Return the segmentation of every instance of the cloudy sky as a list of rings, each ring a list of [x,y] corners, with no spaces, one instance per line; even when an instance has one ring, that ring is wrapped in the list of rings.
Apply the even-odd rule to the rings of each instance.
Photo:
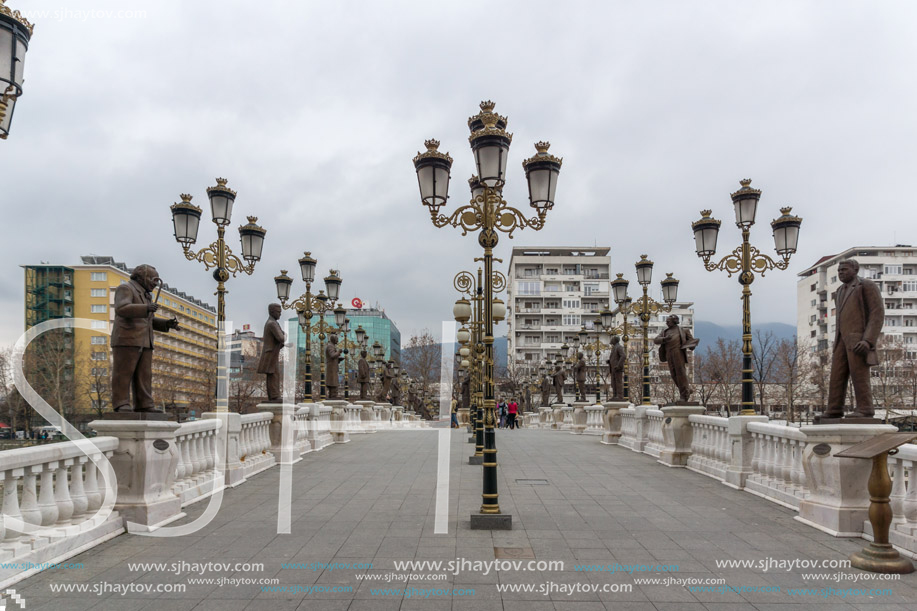
[[[497,254],[508,256],[512,245],[609,245],[614,269],[634,281],[633,263],[643,252],[682,280],[680,299],[696,301],[697,318],[724,324],[740,324],[739,286],[723,274],[706,273],[694,254],[690,224],[709,206],[722,221],[721,255],[740,242],[728,194],[747,176],[763,191],[753,243],[772,254],[770,222],[786,204],[804,218],[799,250],[788,271],[770,274],[754,283],[753,320],[795,323],[795,274],[819,258],[857,244],[916,243],[917,210],[907,189],[917,161],[916,5],[911,2],[570,1],[426,2],[336,1],[8,0],[12,7],[30,13],[36,26],[26,65],[26,83],[9,140],[2,143],[4,237],[0,242],[0,345],[13,343],[23,327],[23,263],[76,263],[81,254],[111,255],[131,265],[152,262],[167,282],[213,303],[214,282],[198,263],[186,262],[172,236],[169,206],[187,191],[207,210],[205,189],[223,175],[238,192],[230,242],[239,251],[235,227],[254,214],[268,231],[263,260],[254,274],[229,281],[229,318],[260,325],[275,294],[272,278],[283,268],[293,271],[304,249],[312,251],[324,276],[330,266],[342,270],[344,296],[382,305],[407,336],[451,317],[452,276],[481,253],[475,238],[432,226],[419,198],[411,159],[426,138],[437,137],[454,158],[451,207],[465,203],[465,179],[473,172],[466,123],[482,99],[493,99],[514,134],[506,199],[528,209],[521,161],[532,154],[534,141],[547,138],[564,161],[555,206],[544,230],[501,239]],[[215,227],[205,222],[198,245],[210,243]]]

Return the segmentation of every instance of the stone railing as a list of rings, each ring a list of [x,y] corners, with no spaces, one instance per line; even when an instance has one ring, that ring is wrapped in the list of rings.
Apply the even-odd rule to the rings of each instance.
[[[687,468],[722,481],[726,478],[726,471],[730,463],[731,445],[728,428],[729,419],[717,416],[697,415],[692,415],[688,418],[693,431],[691,451],[692,453],[687,462]]]
[[[36,564],[53,561],[59,562],[124,531],[121,515],[110,509],[115,499],[105,499],[105,481],[96,463],[112,455],[120,441],[114,437],[97,437],[73,442],[62,442],[4,451],[0,455],[0,480],[3,490],[2,516],[0,520],[0,560]],[[0,589],[38,571],[0,568]],[[114,473],[110,472],[110,485],[115,486]]]
[[[523,427],[526,428],[532,428],[532,429],[540,427],[539,414],[535,413],[524,413],[523,416]]]
[[[664,416],[662,411],[658,409],[646,409],[646,436],[647,440],[643,452],[657,458],[659,457],[664,446],[663,431],[662,429]]]
[[[806,478],[803,465],[803,453],[806,443],[806,435],[798,428],[762,422],[751,422],[747,426],[753,441],[752,473],[746,477],[745,490],[795,510],[799,510],[799,503],[807,497]]]
[[[222,423],[219,419],[206,419],[182,423],[175,433],[175,442],[178,458],[172,492],[180,498],[183,506],[205,497],[223,487],[223,465],[216,465],[218,432]],[[218,453],[222,453],[221,447]]]
[[[593,405],[585,407],[586,417],[586,429],[583,434],[592,435],[602,435],[604,431],[604,422],[603,418],[604,414],[604,407],[601,405]]]
[[[331,418],[332,408],[319,403],[315,403],[302,406],[296,410],[296,415],[302,417],[298,420],[305,429],[305,434],[312,451],[320,451],[333,443],[331,432]]]
[[[275,458],[269,451],[271,447],[270,430],[270,425],[273,415],[269,411],[241,415],[240,448],[239,460],[244,465],[244,474],[246,478],[271,467],[275,464]]]

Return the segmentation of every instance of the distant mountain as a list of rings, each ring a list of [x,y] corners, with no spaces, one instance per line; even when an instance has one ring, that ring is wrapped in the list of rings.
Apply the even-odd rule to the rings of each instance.
[[[720,337],[725,341],[736,340],[741,341],[742,331],[741,325],[720,325],[707,321],[696,320],[694,326],[694,335],[702,340],[698,349],[710,348],[715,345]],[[753,335],[759,330],[763,333],[769,331],[773,333],[777,340],[784,339],[793,339],[796,334],[796,327],[788,324],[775,322],[769,323],[753,323],[752,328]]]

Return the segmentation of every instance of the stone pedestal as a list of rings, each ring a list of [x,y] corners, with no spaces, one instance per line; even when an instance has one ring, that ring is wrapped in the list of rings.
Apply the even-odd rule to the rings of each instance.
[[[656,405],[635,405],[634,421],[635,435],[634,444],[632,448],[633,451],[643,453],[648,443],[648,417],[646,413],[648,409],[657,409]]]
[[[693,414],[701,414],[705,413],[705,408],[698,406],[672,406],[662,408],[663,416],[662,432],[664,445],[657,461],[669,467],[686,467],[688,458],[691,454],[692,436],[693,431],[688,420],[689,416]]]
[[[538,424],[537,428],[547,429],[551,427],[553,420],[553,411],[551,407],[547,406],[542,406],[538,408]]]
[[[584,434],[586,427],[586,414],[585,407],[591,404],[587,401],[575,401],[570,413],[570,429],[572,434]],[[564,424],[567,424],[566,414]]]
[[[114,508],[124,517],[125,523],[134,522],[133,530],[148,531],[183,517],[180,498],[172,492],[179,460],[178,449],[175,442],[175,436],[180,426],[177,422],[167,421],[121,420],[97,420],[90,423],[90,427],[100,435],[117,437],[120,443],[110,460],[117,480],[117,498]]]
[[[225,464],[221,467],[224,471],[224,481],[225,485],[233,487],[245,482],[244,468],[240,458],[240,454],[241,414],[230,412],[209,412],[202,415],[203,419],[219,419],[222,423],[218,434],[217,445],[219,455]]]
[[[557,403],[551,406],[552,410],[552,414],[553,420],[550,427],[553,430],[561,430],[563,423],[563,409],[567,404]]]
[[[472,513],[470,519],[470,530],[512,530],[512,516],[509,514],[490,514]]]
[[[376,432],[375,419],[375,409],[374,411],[375,402],[370,400],[357,400],[356,405],[360,406],[360,416],[359,429],[354,432],[367,433],[372,433]]]
[[[293,464],[302,460],[300,454],[297,450],[295,440],[295,431],[293,416],[298,408],[295,404],[277,403],[263,403],[256,406],[257,411],[271,412],[273,416],[269,428],[271,444],[270,450],[274,456],[277,464]]]
[[[617,445],[621,436],[621,421],[620,410],[631,405],[626,401],[619,402],[613,401],[611,402],[605,402],[603,415],[604,427],[601,443],[608,445]]]
[[[799,514],[795,519],[835,536],[844,537],[859,537],[863,531],[863,522],[867,519],[870,499],[866,484],[873,464],[868,460],[845,458],[837,458],[835,454],[877,435],[898,431],[893,425],[846,424],[801,426],[801,432],[806,435],[806,444],[803,454],[803,464],[810,496],[799,503]]]
[[[350,441],[350,436],[346,420],[345,407],[350,405],[347,401],[341,400],[327,400],[322,403],[328,407],[332,407],[331,418],[331,432],[333,443],[346,443]]]
[[[759,422],[767,423],[769,419],[765,416],[734,416],[727,419],[728,432],[731,448],[730,463],[725,473],[724,484],[730,487],[740,490],[744,489],[746,480],[753,472],[754,444],[751,433],[747,430],[748,423]]]
[[[393,427],[392,420],[392,408],[391,404],[387,402],[381,403],[376,403],[376,409],[379,409],[381,406],[381,428],[385,429],[389,429]]]
[[[459,426],[465,426],[466,428],[470,426],[470,416],[468,408],[459,408],[456,413]]]

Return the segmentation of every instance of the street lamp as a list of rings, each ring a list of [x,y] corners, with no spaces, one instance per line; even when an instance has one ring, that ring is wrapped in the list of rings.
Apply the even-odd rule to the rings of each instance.
[[[312,258],[310,252],[305,252],[303,257],[298,260],[302,278],[306,286],[306,291],[290,303],[286,303],[290,298],[290,291],[293,281],[287,274],[287,270],[281,270],[281,274],[274,278],[278,298],[283,308],[287,310],[293,309],[297,312],[299,324],[305,335],[305,374],[304,403],[312,403],[312,372],[311,329],[313,315],[317,314],[323,323],[325,314],[333,309],[334,301],[329,299],[321,290],[318,295],[312,295],[311,286],[315,279],[316,259]],[[329,296],[333,292],[337,298],[342,280],[333,270],[331,275],[325,279],[325,286]],[[324,398],[324,372],[322,371],[321,397]]]
[[[16,103],[23,92],[23,75],[25,58],[34,26],[17,10],[13,10],[5,5],[5,0],[0,0],[0,139],[7,139],[10,129]]]
[[[480,104],[481,112],[467,121],[471,132],[469,140],[474,156],[478,179],[471,180],[472,200],[449,215],[440,215],[439,210],[446,203],[452,160],[448,154],[438,151],[439,142],[433,139],[425,141],[426,151],[417,155],[413,160],[417,175],[422,203],[430,209],[432,223],[437,227],[453,226],[461,229],[464,236],[470,231],[480,230],[478,241],[484,250],[484,277],[485,281],[483,321],[484,371],[485,440],[482,503],[479,514],[486,515],[500,514],[497,484],[497,455],[495,435],[493,352],[494,297],[492,284],[493,264],[493,249],[498,243],[498,231],[505,232],[511,239],[515,230],[527,227],[537,230],[543,228],[547,212],[553,207],[557,179],[563,160],[548,153],[549,142],[536,143],[536,154],[522,163],[528,183],[530,204],[537,215],[527,220],[522,212],[509,206],[502,196],[502,189],[505,183],[508,154],[513,135],[505,131],[506,118],[494,113],[494,102],[486,101]],[[473,519],[476,527],[489,528],[484,523]]]
[[[721,221],[711,217],[712,210],[701,210],[702,218],[692,224],[697,255],[701,258],[707,271],[721,270],[726,271],[729,277],[737,273],[742,286],[743,322],[742,350],[743,354],[742,375],[742,410],[740,415],[755,415],[754,387],[752,359],[753,353],[750,304],[750,287],[757,273],[763,276],[765,272],[775,268],[782,270],[787,268],[791,257],[796,251],[802,218],[791,215],[792,207],[780,208],[782,216],[771,222],[776,252],[782,258],[776,261],[750,244],[749,239],[750,229],[754,222],[762,190],[751,188],[751,179],[742,179],[739,190],[731,194],[736,218],[736,226],[742,231],[742,243],[731,253],[715,264],[709,260],[715,255],[717,239]]]
[[[454,277],[453,286],[462,295],[455,303],[453,310],[454,317],[463,327],[457,333],[457,339],[465,338],[470,347],[463,347],[460,351],[461,357],[469,359],[470,369],[469,389],[471,396],[470,417],[475,439],[475,453],[469,460],[470,464],[483,464],[485,444],[484,389],[484,300],[484,286],[483,269],[479,267],[476,275],[466,271],[461,271]],[[490,282],[493,292],[502,292],[506,286],[506,278],[500,271],[493,271]],[[492,303],[494,322],[501,322],[505,317],[506,308],[501,299],[493,298]]]
[[[650,392],[650,374],[649,323],[653,316],[671,311],[677,298],[677,292],[679,281],[673,277],[671,273],[667,273],[666,278],[660,283],[663,290],[663,303],[658,302],[648,296],[648,288],[652,280],[653,261],[649,260],[646,255],[641,255],[640,260],[635,263],[635,267],[638,281],[644,294],[633,303],[626,295],[628,281],[623,279],[623,274],[618,274],[616,280],[611,283],[619,309],[625,316],[625,356],[627,343],[626,323],[628,314],[639,316],[643,333],[642,343],[643,353],[643,376],[642,405],[651,405]],[[625,372],[625,392],[627,392],[627,378]]]

